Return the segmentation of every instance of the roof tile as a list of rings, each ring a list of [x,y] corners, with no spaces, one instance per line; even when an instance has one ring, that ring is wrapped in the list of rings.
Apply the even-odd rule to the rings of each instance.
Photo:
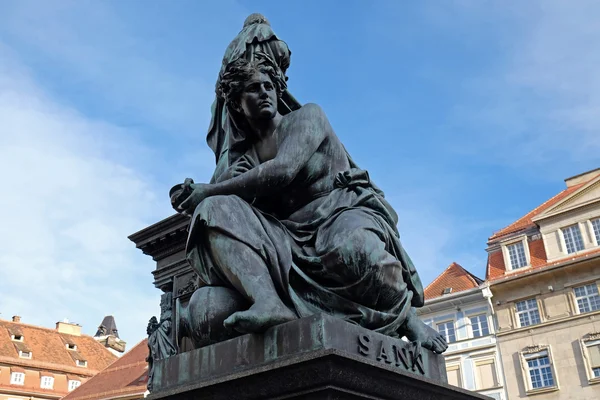
[[[479,278],[469,272],[457,263],[453,262],[434,281],[425,288],[425,296],[426,300],[430,300],[442,296],[445,288],[452,288],[452,293],[454,293],[478,287],[483,281]]]
[[[61,400],[84,400],[109,399],[124,395],[132,395],[139,394],[141,398],[146,389],[147,381],[147,365],[146,358],[148,355],[148,346],[147,339],[144,339],[111,365],[90,379]]]

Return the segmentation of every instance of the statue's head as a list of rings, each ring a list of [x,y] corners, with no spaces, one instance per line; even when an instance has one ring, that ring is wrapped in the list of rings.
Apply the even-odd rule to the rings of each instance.
[[[250,25],[257,24],[263,24],[271,26],[269,22],[265,16],[259,13],[254,13],[250,15],[249,15],[244,22],[243,28],[244,26],[244,28]]]
[[[274,118],[277,112],[278,100],[285,88],[285,79],[281,71],[265,53],[259,53],[253,60],[239,59],[229,64],[220,78],[217,90],[218,94],[224,98],[227,105],[230,109],[244,116],[249,120],[266,119]]]

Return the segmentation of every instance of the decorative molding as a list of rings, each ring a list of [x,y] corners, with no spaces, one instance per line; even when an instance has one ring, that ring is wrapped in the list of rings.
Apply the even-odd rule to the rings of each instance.
[[[591,341],[600,340],[600,332],[591,332],[584,336],[583,341],[586,342]]]
[[[177,290],[177,297],[182,296],[189,293],[193,293],[199,287],[198,280],[198,275],[194,272],[188,279],[186,283],[182,287]]]
[[[548,345],[530,345],[532,346],[527,346],[523,352],[521,353],[526,354],[532,354],[541,352],[545,350],[549,349],[550,346]]]

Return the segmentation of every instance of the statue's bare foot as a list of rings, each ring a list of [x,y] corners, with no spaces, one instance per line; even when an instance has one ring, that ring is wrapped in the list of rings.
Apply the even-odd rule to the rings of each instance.
[[[223,322],[224,326],[229,329],[233,329],[242,333],[256,333],[263,332],[273,326],[277,325],[297,319],[296,313],[294,313],[281,302],[257,302],[247,310],[234,313]]]
[[[411,341],[417,341],[421,342],[422,347],[427,348],[435,353],[442,354],[448,347],[445,337],[421,321],[414,312],[410,312],[404,325],[403,325],[401,334],[403,334]]]

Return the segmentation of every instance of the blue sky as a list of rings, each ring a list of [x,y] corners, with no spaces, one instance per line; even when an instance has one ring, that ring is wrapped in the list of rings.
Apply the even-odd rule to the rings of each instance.
[[[288,87],[301,102],[316,102],[325,109],[338,135],[361,167],[368,170],[399,213],[401,238],[427,285],[454,260],[482,278],[485,271],[487,237],[564,188],[563,179],[600,166],[600,77],[597,67],[600,63],[600,3],[593,1],[422,1],[218,1],[4,1],[0,2],[0,177],[6,191],[0,199],[0,216],[6,229],[0,230],[0,319],[20,314],[25,322],[50,326],[64,317],[83,325],[84,332],[92,335],[105,314],[114,314],[123,338],[133,345],[144,337],[147,320],[158,312],[159,292],[152,284],[153,262],[125,238],[130,234],[169,215],[168,188],[188,176],[200,181],[209,179],[215,159],[204,142],[216,78],[225,47],[241,28],[244,18],[252,12],[263,12],[293,52]]]

